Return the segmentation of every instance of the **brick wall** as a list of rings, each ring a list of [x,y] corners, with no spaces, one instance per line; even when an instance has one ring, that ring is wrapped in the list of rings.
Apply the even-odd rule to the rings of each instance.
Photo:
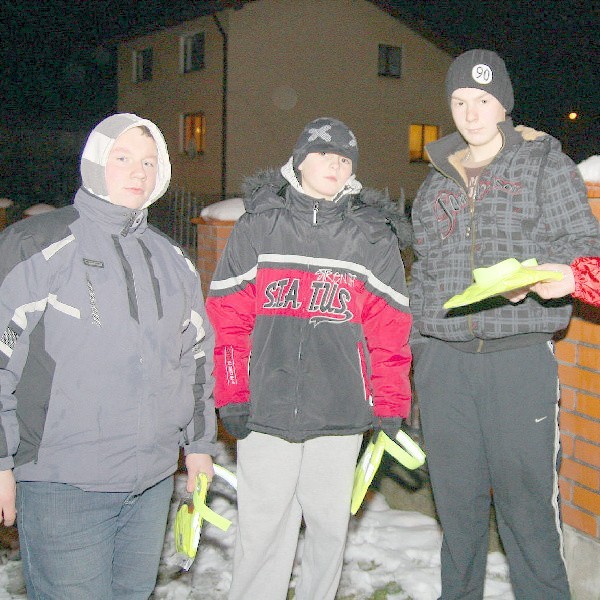
[[[560,486],[562,498],[562,511],[564,523],[600,541],[600,309],[576,302],[573,317],[564,339],[557,343],[556,348],[561,384],[561,435],[563,458],[560,474]],[[596,217],[600,218],[600,195],[589,185],[591,207]]]
[[[234,225],[236,221],[220,221],[208,218],[198,217],[191,220],[197,227],[197,259],[196,264],[201,278],[202,288],[205,298],[207,294],[211,280],[219,258]]]

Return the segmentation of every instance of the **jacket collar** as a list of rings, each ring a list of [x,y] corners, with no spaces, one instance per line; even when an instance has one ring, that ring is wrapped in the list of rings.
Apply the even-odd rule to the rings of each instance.
[[[460,182],[465,182],[465,172],[462,166],[461,161],[467,153],[468,147],[464,139],[459,132],[455,132],[446,136],[435,142],[432,142],[426,145],[426,149],[430,157],[432,166],[443,174]],[[498,128],[502,136],[503,140],[502,146],[498,154],[502,153],[504,150],[522,142],[523,140],[521,133],[514,128],[512,120],[508,117],[505,121],[498,123]]]
[[[346,219],[355,221],[357,226],[363,231],[370,241],[374,242],[383,236],[388,235],[390,227],[397,237],[401,248],[411,245],[413,240],[412,229],[409,220],[398,203],[391,201],[387,192],[363,188],[356,194],[347,193],[336,202],[328,201],[318,201],[318,223],[323,223],[329,220]],[[282,174],[281,170],[265,170],[245,179],[243,186],[245,212],[250,213],[259,213],[270,210],[286,210],[303,218],[312,223],[315,200],[293,186]]]
[[[295,172],[293,168],[293,157],[290,157],[287,163],[281,167],[280,171],[283,176],[295,190],[302,194],[304,194],[301,184],[298,180]],[[362,184],[356,179],[355,175],[352,175],[337,195],[330,201],[335,203],[345,196],[352,194],[358,194],[362,188]]]
[[[81,187],[76,194],[74,200],[74,205],[80,213],[95,223],[100,229],[112,235],[120,235],[124,237],[134,234],[139,235],[147,229],[147,209],[138,209],[136,210],[113,204],[88,192],[88,191]]]

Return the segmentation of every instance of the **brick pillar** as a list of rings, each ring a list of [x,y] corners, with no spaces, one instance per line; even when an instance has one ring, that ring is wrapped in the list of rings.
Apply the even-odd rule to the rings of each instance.
[[[13,205],[13,201],[7,198],[0,198],[0,231],[7,227],[8,221],[7,212],[9,208]]]
[[[565,523],[600,542],[600,309],[575,301],[573,317],[564,339],[558,342],[556,346],[561,386],[561,421],[563,458],[560,476],[560,486],[562,498],[562,515]],[[594,214],[600,221],[600,184],[587,184],[590,203]]]
[[[592,210],[597,219],[600,220],[600,182],[585,182],[588,190],[588,196]]]
[[[204,295],[207,295],[211,280],[218,261],[233,227],[236,221],[221,221],[210,218],[198,217],[191,220],[197,227],[197,266],[200,276]]]

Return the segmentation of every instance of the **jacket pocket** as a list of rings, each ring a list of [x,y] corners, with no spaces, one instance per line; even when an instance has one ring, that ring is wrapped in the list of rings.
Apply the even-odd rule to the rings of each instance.
[[[373,404],[372,392],[370,383],[369,370],[366,357],[365,352],[364,346],[362,342],[358,342],[357,345],[358,360],[359,360],[361,376],[363,385],[364,395],[365,400],[371,405]]]

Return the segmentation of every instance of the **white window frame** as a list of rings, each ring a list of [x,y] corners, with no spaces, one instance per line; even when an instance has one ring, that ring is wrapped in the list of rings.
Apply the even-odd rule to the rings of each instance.
[[[197,31],[184,34],[180,38],[180,72],[183,74],[195,72],[202,70],[205,66],[205,58],[206,36],[204,31]],[[194,40],[199,37],[202,41],[202,57],[201,64],[197,66],[193,66],[192,62],[193,54],[193,46]]]
[[[204,112],[201,111],[191,112],[180,114],[180,151],[192,158],[199,155],[203,155],[206,149],[206,116]],[[193,136],[194,144],[189,144],[192,140],[192,136],[188,137],[187,133],[186,120],[189,116],[190,118],[199,117],[201,121],[200,130],[197,136]]]
[[[133,50],[132,55],[132,67],[133,71],[132,76],[133,83],[139,83],[152,80],[153,74],[153,47],[147,47],[139,50]],[[150,77],[144,77],[144,59],[148,51],[150,54]]]

